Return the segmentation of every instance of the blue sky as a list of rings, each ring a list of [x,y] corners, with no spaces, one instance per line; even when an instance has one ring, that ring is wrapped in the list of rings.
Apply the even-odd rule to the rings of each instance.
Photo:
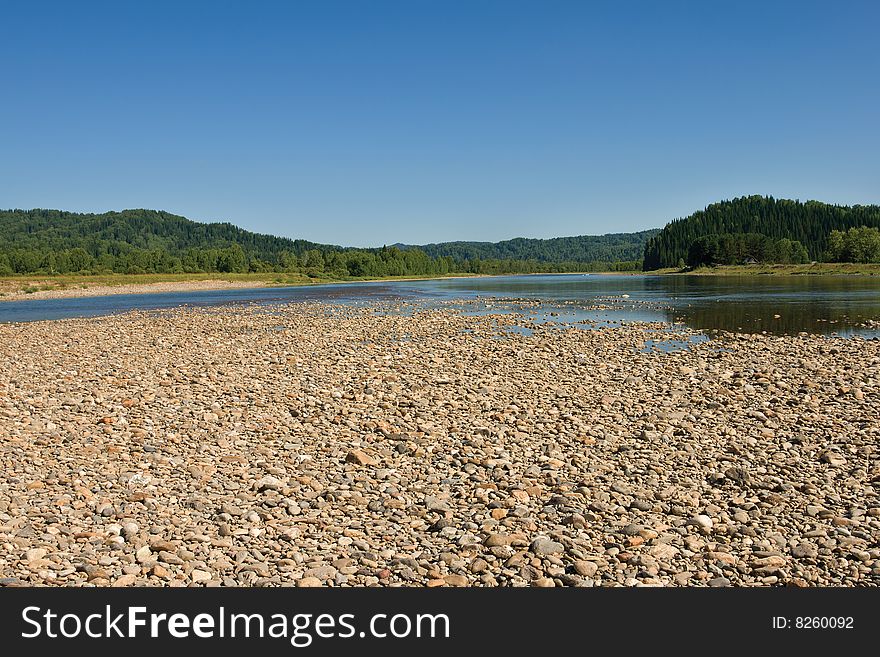
[[[751,193],[842,203],[880,202],[880,52],[876,40],[880,3],[740,2],[367,1],[235,2],[83,2],[1,4],[0,16],[0,208],[46,207],[88,212],[140,207],[168,210],[201,221],[231,221],[248,229],[344,245],[542,237],[627,231],[655,227],[718,200]]]

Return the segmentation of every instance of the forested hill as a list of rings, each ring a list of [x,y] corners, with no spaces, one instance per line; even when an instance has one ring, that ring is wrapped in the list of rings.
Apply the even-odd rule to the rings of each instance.
[[[341,248],[247,231],[228,223],[199,223],[167,212],[138,209],[92,214],[37,209],[0,211],[0,248],[13,246],[22,249],[60,251],[80,247],[97,257],[106,250],[135,249],[163,251],[177,257],[190,248],[221,248],[236,244],[266,260],[285,251],[299,255],[310,249]]]
[[[641,259],[646,241],[658,233],[659,228],[640,232],[541,239],[518,238],[493,243],[459,241],[416,246],[399,244],[395,245],[402,249],[417,248],[434,257],[450,256],[457,261],[480,259],[519,260],[533,259],[542,262],[590,262],[603,261],[607,262],[636,261]]]
[[[36,273],[114,272],[125,273],[228,272],[302,272],[312,276],[343,277],[368,277],[445,274],[450,272],[503,273],[556,272],[639,268],[643,242],[652,232],[543,240],[516,239],[496,244],[454,243],[419,247],[362,249],[323,244],[250,232],[228,223],[199,223],[166,212],[141,209],[92,214],[37,209],[0,211],[0,275]]]
[[[761,235],[774,240],[788,240],[800,242],[812,260],[822,260],[826,255],[829,236],[833,230],[842,231],[862,226],[880,228],[880,206],[874,205],[840,206],[814,201],[803,202],[759,196],[748,196],[713,204],[687,217],[670,222],[655,236],[648,240],[644,250],[643,269],[650,270],[666,267],[675,267],[688,262],[690,248],[701,238],[716,236],[729,239],[730,235],[742,234]]]

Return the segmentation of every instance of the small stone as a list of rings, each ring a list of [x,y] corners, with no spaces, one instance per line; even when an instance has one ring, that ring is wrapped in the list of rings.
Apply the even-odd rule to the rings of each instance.
[[[582,560],[574,561],[573,567],[576,573],[584,577],[594,578],[598,570],[598,564],[592,561]]]
[[[689,580],[693,577],[693,572],[685,572],[676,573],[673,577],[673,579],[678,585],[683,586],[688,584]]]
[[[159,537],[154,537],[148,542],[153,551],[167,551],[172,552],[178,549],[177,545],[175,542]]]
[[[484,571],[488,568],[488,563],[484,559],[477,557],[471,562],[470,569],[471,572],[476,574],[480,573]]]
[[[346,462],[362,466],[369,466],[376,465],[378,461],[362,450],[352,450],[346,455],[345,460]]]
[[[212,575],[208,572],[200,569],[193,569],[190,574],[192,581],[197,583],[207,581],[212,579]]]
[[[157,563],[151,570],[151,574],[154,576],[165,579],[170,577],[170,571],[162,565]]]
[[[676,558],[679,554],[679,549],[674,546],[667,543],[659,543],[649,548],[648,553],[655,558],[662,561],[668,561]]]
[[[182,547],[177,550],[176,554],[182,561],[186,562],[191,561],[195,559],[195,554],[188,549]]]
[[[144,545],[136,551],[135,556],[136,560],[140,563],[144,563],[152,558],[152,551],[150,547],[146,545]]]
[[[451,520],[446,518],[441,518],[438,520],[429,527],[429,531],[438,532],[448,527],[454,527],[455,523]]]
[[[759,558],[754,560],[751,565],[752,565],[753,569],[760,569],[770,571],[775,571],[786,565],[786,561],[784,557],[776,555],[772,555],[763,558]]]
[[[687,524],[699,527],[700,529],[708,531],[712,529],[713,525],[713,521],[709,516],[702,514],[693,517],[689,520]]]
[[[44,548],[33,548],[25,551],[25,561],[31,562],[39,560],[44,558],[47,554],[48,550]]]
[[[176,565],[182,565],[186,562],[175,553],[162,550],[158,554],[158,560],[167,564]]]
[[[296,586],[299,588],[314,588],[323,586],[320,580],[316,577],[303,577],[296,582]]]
[[[283,482],[274,476],[268,475],[258,480],[254,485],[258,492],[262,492],[266,490],[272,490],[276,491],[281,489],[283,486]]]
[[[444,580],[447,585],[455,587],[464,587],[468,586],[469,582],[468,578],[462,575],[454,574],[444,576]]]
[[[540,537],[534,540],[533,540],[530,546],[530,551],[535,554],[540,556],[547,555],[554,555],[564,552],[564,547],[563,545],[545,537]]]
[[[334,566],[326,565],[317,567],[306,570],[303,577],[306,578],[316,578],[321,581],[329,580],[334,578],[338,571]]]
[[[814,544],[804,541],[793,547],[791,551],[793,556],[797,558],[815,559],[818,555],[818,550]]]
[[[542,577],[531,581],[531,587],[548,588],[552,588],[556,586],[555,581],[551,578],[546,577]]]
[[[838,467],[846,464],[846,459],[838,453],[829,450],[824,452],[820,458],[821,461],[830,465],[833,467]]]
[[[708,586],[713,587],[731,587],[731,582],[728,578],[724,577],[716,577],[708,581]]]
[[[113,582],[112,587],[127,587],[132,585],[136,582],[137,578],[134,574],[127,574],[119,577]]]
[[[737,561],[736,557],[730,553],[717,551],[711,551],[706,554],[706,558],[727,565],[735,565]]]
[[[430,511],[445,512],[451,510],[448,501],[436,496],[430,495],[425,497],[425,507]]]
[[[577,529],[582,529],[586,527],[587,523],[585,518],[581,514],[575,513],[568,516],[562,520],[562,524],[568,525],[573,527]]]
[[[96,580],[107,580],[109,583],[109,576],[107,572],[102,568],[92,565],[86,567],[85,572],[86,572],[88,581],[92,582]]]
[[[510,545],[511,538],[509,535],[497,534],[491,534],[483,541],[483,545],[490,548],[494,547],[505,546]]]
[[[732,467],[725,470],[724,474],[726,478],[737,483],[742,486],[748,485],[750,483],[751,477],[749,473],[745,468],[739,467]]]

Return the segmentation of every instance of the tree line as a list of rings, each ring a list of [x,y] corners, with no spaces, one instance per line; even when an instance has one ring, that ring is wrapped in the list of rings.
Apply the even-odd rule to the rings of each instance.
[[[621,262],[641,260],[646,239],[658,234],[659,228],[631,233],[620,233],[539,239],[518,238],[497,242],[474,242],[460,241],[418,246],[396,245],[402,248],[418,248],[433,257],[448,256],[459,262],[467,260],[531,260],[550,263],[575,262]]]
[[[270,272],[304,273],[311,277],[366,278],[474,273],[483,274],[651,270],[656,268],[749,263],[804,263],[812,260],[880,262],[880,207],[873,205],[852,207],[751,196],[714,204],[686,218],[673,221],[661,230],[537,240],[520,238],[497,243],[453,242],[420,246],[398,245],[373,249],[348,248],[249,232],[228,223],[202,224],[166,212],[146,210],[85,214],[48,210],[0,210],[0,275],[90,273],[225,273]]]

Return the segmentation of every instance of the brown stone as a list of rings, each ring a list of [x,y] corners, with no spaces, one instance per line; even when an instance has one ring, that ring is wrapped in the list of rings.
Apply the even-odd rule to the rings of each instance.
[[[376,465],[378,461],[362,450],[352,450],[346,455],[345,460],[346,462],[362,466],[367,466]]]

